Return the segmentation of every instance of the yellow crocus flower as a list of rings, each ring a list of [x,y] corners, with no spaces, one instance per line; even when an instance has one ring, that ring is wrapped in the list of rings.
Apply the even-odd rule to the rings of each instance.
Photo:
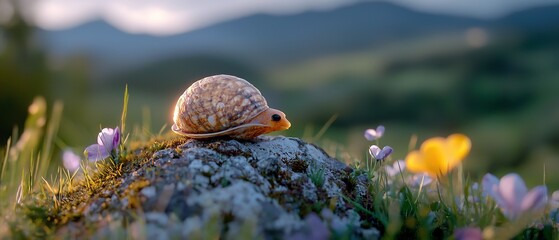
[[[407,168],[410,172],[419,173],[425,172],[434,177],[447,175],[446,174],[459,164],[469,153],[471,146],[471,142],[469,138],[462,134],[452,134],[446,138],[438,137],[428,139],[422,143],[420,149],[409,153],[405,159]]]

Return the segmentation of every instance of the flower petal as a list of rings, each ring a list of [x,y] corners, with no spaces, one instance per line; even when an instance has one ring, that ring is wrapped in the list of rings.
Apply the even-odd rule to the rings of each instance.
[[[429,172],[430,175],[431,173],[424,162],[424,159],[422,154],[418,151],[413,151],[407,154],[405,161],[406,165],[406,166],[410,172],[414,173],[418,173]],[[435,175],[436,177],[436,172]]]
[[[85,149],[84,153],[87,159],[88,160],[94,162],[105,159],[106,158],[110,156],[110,155],[106,148],[102,145],[96,144],[94,144],[89,146]]]
[[[112,141],[112,147],[111,152],[112,150],[113,149],[118,149],[120,142],[120,132],[118,127],[116,127],[114,131],[114,133]]]
[[[454,233],[454,236],[456,240],[482,240],[483,238],[482,230],[476,227],[466,227],[464,228],[456,229]]]
[[[364,137],[369,141],[373,141],[377,139],[377,133],[375,129],[367,129],[364,133]]]
[[[364,136],[367,140],[372,141],[382,137],[384,133],[385,129],[384,126],[380,125],[375,129],[368,129],[364,132]]]
[[[498,201],[497,198],[501,199],[498,186],[499,186],[499,179],[495,176],[489,173],[485,174],[482,180],[483,193],[495,199],[496,203]]]
[[[459,165],[462,160],[467,156],[469,152],[471,147],[471,143],[470,139],[466,136],[462,134],[452,134],[446,139],[447,145],[447,151],[449,155],[448,158],[448,169],[452,169],[458,165]]]
[[[518,174],[512,173],[508,174],[501,178],[499,185],[499,193],[503,201],[500,205],[503,212],[509,219],[513,219],[517,217],[520,212],[522,211],[521,206],[522,201],[527,192],[527,189],[525,184],[521,177]]]
[[[423,142],[418,152],[409,153],[406,158],[406,162],[408,165],[408,169],[413,172],[428,172],[430,176],[435,177],[441,175],[445,175],[451,170],[461,163],[461,162],[470,151],[471,143],[469,138],[462,134],[453,134],[446,138],[436,137],[428,139]]]
[[[386,146],[377,154],[376,158],[379,160],[382,160],[388,157],[393,151],[393,150],[390,146]]]
[[[462,134],[451,134],[447,139],[448,144],[449,146],[452,150],[453,157],[459,161],[460,161],[465,158],[468,154],[471,148],[471,140],[466,136]]]
[[[448,157],[446,153],[447,152],[446,147],[445,140],[442,138],[436,137],[438,138],[432,138],[427,140],[422,144],[420,149],[422,154],[424,155],[424,160],[425,168],[427,168],[429,173],[434,177],[441,175],[446,175],[446,174],[450,168],[448,164]]]
[[[62,156],[62,160],[64,168],[65,168],[71,172],[74,172],[79,169],[80,165],[80,161],[81,161],[80,157],[71,150],[69,149],[65,149]]]
[[[374,156],[377,160],[383,160],[389,156],[392,152],[393,151],[392,147],[388,146],[386,146],[383,148]],[[376,150],[379,148],[377,147],[378,148],[374,150]]]
[[[506,210],[509,209],[501,206],[508,206],[508,204],[503,198],[500,193],[499,188],[500,180],[495,176],[489,173],[487,173],[483,178],[482,182],[483,188],[483,195],[491,197],[495,202],[502,210],[504,212],[508,212],[506,213],[507,215],[510,211]]]
[[[381,150],[377,145],[372,145],[371,147],[370,145],[369,151],[370,155],[374,158],[377,158],[377,156]]]
[[[528,192],[524,197],[521,203],[521,208],[523,211],[530,210],[531,212],[535,212],[539,211],[543,209],[547,203],[547,188],[544,186],[537,186]]]
[[[385,130],[385,127],[383,125],[379,125],[376,129],[376,134],[377,138],[381,138],[384,134]]]
[[[110,128],[103,128],[99,134],[98,133],[98,137],[97,141],[99,145],[107,146],[111,146],[113,141],[114,135],[114,129]]]

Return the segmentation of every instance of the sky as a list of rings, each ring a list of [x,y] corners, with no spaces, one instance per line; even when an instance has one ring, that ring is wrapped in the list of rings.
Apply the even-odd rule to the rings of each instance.
[[[37,26],[49,30],[55,30],[71,28],[89,21],[101,19],[126,32],[159,35],[169,35],[182,33],[221,22],[259,13],[276,14],[291,14],[311,10],[326,10],[358,2],[364,0],[34,0],[28,12]],[[511,12],[531,7],[559,3],[559,0],[388,0],[388,1],[422,11],[485,18],[495,18]],[[0,0],[0,16],[8,16],[11,8],[5,3],[10,0]]]

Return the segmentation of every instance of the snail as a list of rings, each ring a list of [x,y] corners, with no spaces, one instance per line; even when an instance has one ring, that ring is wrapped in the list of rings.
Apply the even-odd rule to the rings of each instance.
[[[268,107],[267,102],[258,89],[244,79],[229,75],[216,75],[204,78],[193,83],[178,99],[174,111],[172,131],[189,138],[204,139],[226,136],[237,139],[252,139],[262,134],[289,129],[291,125],[282,111]]]

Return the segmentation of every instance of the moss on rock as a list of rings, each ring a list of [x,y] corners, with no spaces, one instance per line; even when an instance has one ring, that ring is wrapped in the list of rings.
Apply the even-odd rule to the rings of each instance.
[[[19,209],[28,211],[33,204],[51,224],[47,234],[70,237],[104,237],[116,234],[128,234],[133,237],[138,231],[158,238],[220,236],[227,238],[237,236],[253,238],[280,238],[310,236],[320,229],[330,229],[328,235],[333,234],[354,237],[370,237],[375,228],[364,229],[357,213],[343,196],[362,199],[366,197],[367,181],[364,175],[355,176],[355,172],[346,165],[330,157],[321,148],[294,138],[262,136],[252,141],[240,141],[229,139],[219,139],[208,141],[179,139],[154,141],[144,146],[139,145],[117,164],[106,163],[99,165],[97,171],[86,171],[83,179],[52,197],[45,196],[26,203]],[[320,186],[316,186],[311,176],[315,178],[320,177]],[[318,172],[324,176],[316,176]]]

